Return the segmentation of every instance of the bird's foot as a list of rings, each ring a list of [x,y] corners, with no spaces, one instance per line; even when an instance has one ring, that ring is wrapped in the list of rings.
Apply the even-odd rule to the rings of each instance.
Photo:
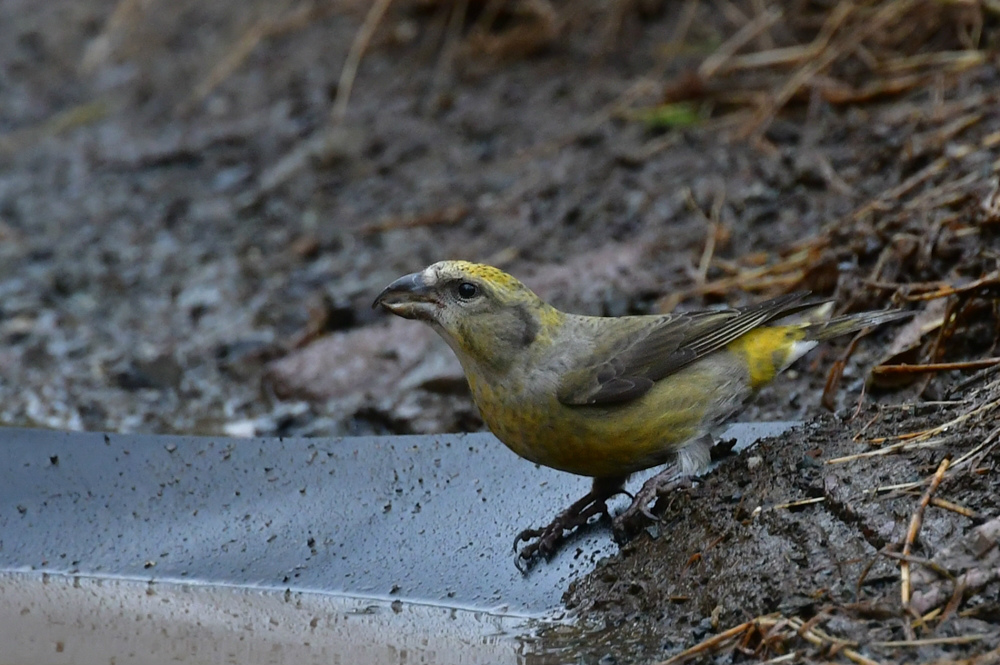
[[[517,553],[515,563],[522,572],[526,572],[540,559],[548,559],[559,549],[569,532],[588,523],[595,515],[608,516],[607,495],[600,495],[592,491],[557,515],[555,519],[545,527],[525,529],[516,536],[513,547]],[[528,543],[518,551],[518,547],[523,542]]]
[[[685,489],[691,487],[692,479],[690,475],[679,473],[675,466],[671,466],[648,479],[634,496],[631,505],[623,512],[615,517],[612,522],[612,530],[616,541],[620,544],[626,542],[634,535],[651,523],[655,523],[660,520],[651,511],[652,506],[658,498],[679,489]]]

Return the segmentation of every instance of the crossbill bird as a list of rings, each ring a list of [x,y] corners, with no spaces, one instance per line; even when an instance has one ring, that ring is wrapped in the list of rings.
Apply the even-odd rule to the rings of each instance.
[[[607,500],[622,491],[630,474],[669,462],[678,462],[647,482],[624,513],[615,518],[616,533],[624,528],[622,520],[648,514],[647,504],[682,479],[702,470],[710,463],[711,435],[776,375],[821,341],[908,315],[897,310],[851,314],[827,320],[805,319],[782,324],[781,320],[828,304],[809,300],[806,293],[788,294],[750,307],[658,315],[599,317],[565,313],[544,302],[518,280],[494,267],[462,261],[442,261],[390,283],[372,303],[397,315],[426,322],[444,338],[461,362],[473,399],[489,429],[516,454],[535,463],[595,479],[591,490],[542,529],[527,529],[517,536],[514,545],[528,541],[518,554],[521,563],[552,555],[565,535],[597,515],[608,515]]]

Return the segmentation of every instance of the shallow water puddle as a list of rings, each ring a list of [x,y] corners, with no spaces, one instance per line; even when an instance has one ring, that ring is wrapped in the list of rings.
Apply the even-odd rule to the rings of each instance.
[[[9,573],[0,576],[0,662],[12,665],[134,665],[176,663],[296,664],[353,664],[392,665],[408,663],[520,663],[534,647],[517,636],[530,633],[533,621],[523,618],[426,605],[309,593],[270,591],[201,585],[149,584],[136,581]]]

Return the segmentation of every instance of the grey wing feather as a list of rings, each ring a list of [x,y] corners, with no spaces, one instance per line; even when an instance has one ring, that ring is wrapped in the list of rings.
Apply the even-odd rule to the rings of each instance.
[[[786,295],[743,309],[709,311],[649,318],[649,322],[637,329],[631,326],[606,327],[608,338],[598,344],[602,357],[592,357],[565,375],[558,388],[558,399],[566,405],[587,405],[621,403],[641,397],[659,380],[681,369],[697,359],[722,348],[751,330],[773,320],[819,306],[817,301],[804,302],[807,292]]]

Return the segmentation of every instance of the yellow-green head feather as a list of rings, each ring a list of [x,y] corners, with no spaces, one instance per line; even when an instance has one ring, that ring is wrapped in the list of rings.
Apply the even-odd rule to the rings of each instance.
[[[500,269],[491,266],[456,260],[436,262],[419,273],[404,276],[386,288],[375,301],[401,316],[424,320],[433,325],[456,352],[468,372],[470,366],[490,367],[492,371],[504,371],[518,354],[547,341],[546,328],[560,322],[565,315],[545,303],[521,282]]]

